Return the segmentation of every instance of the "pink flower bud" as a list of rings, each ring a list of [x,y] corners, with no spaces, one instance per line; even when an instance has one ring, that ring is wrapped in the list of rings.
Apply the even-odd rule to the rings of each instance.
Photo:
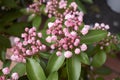
[[[59,51],[57,51],[56,54],[57,56],[61,56],[63,54]]]
[[[64,54],[65,57],[68,58],[72,57],[72,52],[70,51],[66,51]]]
[[[32,55],[31,50],[26,50],[26,54],[28,55]]]
[[[49,22],[48,24],[48,28],[51,28],[54,24],[55,23]]]
[[[8,67],[6,67],[2,69],[3,74],[7,75],[8,73],[9,75],[10,71]]]
[[[25,28],[25,31],[28,32],[29,30],[29,28]]]
[[[76,10],[78,6],[77,5],[75,2],[72,2],[71,5],[74,9],[75,10]]]
[[[27,34],[26,33],[22,33],[21,37],[23,38],[27,37]]]
[[[18,73],[15,72],[14,74],[13,72],[11,76],[13,80],[18,80],[19,76]]]
[[[88,29],[84,28],[81,30],[81,32],[84,36],[85,35],[88,33]]]
[[[80,48],[81,48],[81,51],[86,51],[87,49],[87,45],[86,44],[82,44]]]
[[[40,31],[38,34],[39,39],[40,38],[42,37],[42,33]]]
[[[46,39],[47,42],[50,43],[51,43],[51,37],[49,35]]]
[[[16,37],[14,40],[15,44],[16,43],[20,41],[20,38]]]
[[[72,31],[71,34],[73,36],[77,36],[77,33],[74,31]]]
[[[80,54],[80,49],[78,48],[75,49],[75,54]]]

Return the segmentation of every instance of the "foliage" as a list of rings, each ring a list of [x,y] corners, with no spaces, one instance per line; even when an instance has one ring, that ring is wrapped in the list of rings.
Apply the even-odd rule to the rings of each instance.
[[[10,67],[12,58],[6,59],[6,52],[8,48],[12,48],[13,50],[12,54],[16,60],[21,59],[16,62],[18,62],[11,71],[10,74],[6,75],[5,76],[1,69],[0,72],[0,80],[1,80],[2,76],[4,76],[7,80],[7,78],[11,79],[11,75],[16,72],[17,72],[19,76],[19,80],[85,80],[89,77],[86,75],[89,75],[90,80],[102,80],[104,79],[100,76],[102,75],[106,75],[111,73],[111,70],[103,66],[106,60],[108,55],[110,54],[109,52],[113,50],[120,50],[119,39],[120,41],[120,36],[118,33],[117,37],[111,34],[107,31],[108,27],[108,25],[102,24],[98,24],[94,25],[91,29],[89,25],[85,25],[83,21],[83,14],[82,12],[86,13],[86,9],[85,8],[84,3],[92,4],[94,0],[67,0],[68,2],[65,8],[60,9],[62,8],[55,7],[55,12],[51,10],[50,8],[51,12],[49,12],[49,5],[48,8],[48,12],[46,11],[45,11],[47,6],[47,2],[39,2],[39,0],[1,0],[0,3],[1,10],[0,17],[1,17],[0,22],[0,59],[3,63],[3,68],[8,67]],[[62,18],[58,15],[63,13],[67,10],[65,9],[72,10],[71,15],[75,14],[74,18],[75,17],[79,18],[75,24],[76,18],[74,19],[75,18],[70,19],[73,23],[74,21],[75,25],[69,26],[70,22],[66,25],[67,20],[69,21],[69,17],[71,18],[71,16],[64,16]],[[69,38],[68,34],[66,39],[66,34],[65,28],[69,30],[67,32],[72,35],[72,38],[70,38],[66,44],[70,44],[66,50],[66,47],[60,47],[64,44],[60,45],[59,43],[63,38],[63,41]],[[60,18],[62,23],[57,23],[61,25],[63,27],[58,28],[58,25],[55,26],[55,24]],[[38,51],[34,52],[34,54],[29,51],[29,49],[33,50],[32,49],[37,46]],[[15,43],[15,40],[10,41],[9,37],[17,37],[17,41]],[[29,39],[32,35],[36,41],[34,44],[33,41],[28,41],[30,40]],[[57,40],[50,40],[51,37],[57,37]],[[52,34],[52,30],[57,30],[55,35],[53,32]],[[59,30],[62,30],[61,34],[57,35],[56,34],[59,33]],[[20,43],[21,45],[22,43],[23,48],[19,48]],[[75,44],[75,42],[77,39],[79,43]],[[30,42],[25,44],[24,40]],[[51,33],[47,33],[50,28],[51,32]],[[24,34],[28,36],[28,38],[24,37]],[[19,51],[15,54],[14,55],[16,49],[17,50]],[[73,27],[76,27],[77,25],[77,29],[73,29]],[[21,49],[25,48],[26,52]],[[78,5],[76,10],[75,6],[77,5]],[[119,78],[116,78],[116,80],[119,80]],[[72,7],[72,2],[74,5]],[[30,26],[35,26],[31,28]],[[22,59],[25,61],[20,61]],[[72,48],[69,47],[72,45]],[[77,2],[75,4],[73,2]],[[17,58],[15,57],[17,54]],[[97,78],[94,76],[98,76]],[[14,45],[11,44],[14,43]],[[73,41],[72,40],[74,37]]]

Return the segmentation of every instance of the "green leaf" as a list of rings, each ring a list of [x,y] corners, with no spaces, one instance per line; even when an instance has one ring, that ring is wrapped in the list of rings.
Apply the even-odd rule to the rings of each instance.
[[[99,51],[96,53],[97,54],[93,56],[93,59],[91,64],[93,65],[91,66],[98,67],[102,66],[105,62],[107,57],[106,58],[106,53],[103,51]]]
[[[3,68],[8,67],[10,66],[11,62],[11,60],[7,59],[2,63],[4,63],[3,66]]]
[[[21,36],[21,33],[23,33],[25,28],[28,24],[24,22],[21,22],[17,23],[13,23],[15,24],[11,25],[11,27],[10,27],[6,30],[6,34],[7,33],[14,36]],[[17,32],[17,30],[18,30],[18,31]]]
[[[79,80],[80,75],[81,71],[81,64],[79,60],[76,56],[72,56],[72,58],[67,59],[66,66],[67,66],[68,80]]]
[[[54,72],[52,73],[48,76],[47,80],[58,80],[58,72]]]
[[[102,77],[98,77],[94,80],[104,80],[104,78]]]
[[[77,55],[81,63],[83,63],[89,65],[90,63],[89,59],[86,53],[81,52],[79,55]]]
[[[46,77],[42,68],[38,62],[31,58],[28,58],[26,63],[26,67],[27,75],[29,79],[30,80],[46,80]]]
[[[79,10],[84,12],[85,14],[86,12],[86,10],[84,6],[81,2],[80,0],[75,0],[76,4],[77,2],[78,8]]]
[[[88,34],[84,36],[81,36],[81,43],[91,44],[95,42],[98,42],[103,39],[107,36],[107,31],[103,30],[90,30]]]
[[[1,48],[0,51],[0,59],[1,61],[5,61],[6,57],[6,51]]]
[[[37,15],[38,16],[34,16],[36,17],[34,18],[32,23],[34,27],[37,27],[35,28],[39,29],[41,22],[41,17]]]
[[[17,5],[15,1],[16,0],[2,0],[2,4],[7,7],[12,8],[16,7]]]
[[[45,23],[44,29],[47,29],[48,27],[48,23],[50,22],[54,22],[55,21],[55,17],[52,17],[48,19],[47,20]]]
[[[24,63],[19,63],[17,64],[16,64],[14,68],[11,70],[11,74],[15,72],[17,72],[18,73],[20,77],[24,75],[26,71],[26,68]]]
[[[59,57],[55,55],[57,54],[53,53],[50,58],[48,62],[48,64],[46,68],[47,75],[53,72],[58,71],[60,67],[61,67],[64,62],[65,58],[64,55],[59,56]]]
[[[93,0],[81,0],[87,3],[92,4],[93,2]]]
[[[24,76],[18,78],[20,79],[17,80],[29,80],[25,74]]]
[[[1,35],[0,36],[0,49],[4,49],[9,48],[11,47],[10,40],[7,38]]]
[[[1,19],[3,20],[0,20],[0,24],[5,25],[9,22],[15,20],[20,17],[24,15],[19,11],[17,10],[11,10],[9,11],[2,16]]]
[[[103,75],[107,75],[111,74],[112,71],[110,71],[112,70],[107,67],[99,67],[101,68],[97,68],[95,71],[96,74]]]

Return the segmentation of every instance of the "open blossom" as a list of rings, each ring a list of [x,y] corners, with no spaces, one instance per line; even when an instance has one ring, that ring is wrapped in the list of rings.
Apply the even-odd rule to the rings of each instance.
[[[7,67],[6,67],[2,69],[3,74],[7,75],[8,74],[10,73],[10,69]]]
[[[22,40],[21,42],[19,38],[15,38],[15,41],[16,45],[11,49],[13,53],[12,57],[11,55],[11,60],[19,62],[24,62],[25,63],[26,62],[25,57],[34,55],[35,54],[40,51],[44,51],[46,48],[46,46],[45,45],[41,43],[40,38],[42,38],[42,33],[41,32],[37,33],[36,32],[36,28],[34,27],[30,28],[29,30],[29,28],[25,28],[25,32],[21,34],[22,39],[23,37],[23,42]]]

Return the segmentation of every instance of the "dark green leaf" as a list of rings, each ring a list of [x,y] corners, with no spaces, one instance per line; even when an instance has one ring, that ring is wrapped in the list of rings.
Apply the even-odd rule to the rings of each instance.
[[[107,57],[106,58],[106,53],[103,51],[98,51],[94,57],[93,55],[92,66],[97,67],[98,67],[102,66],[105,62]]]
[[[87,3],[92,4],[93,2],[93,0],[81,0]]]
[[[90,30],[88,34],[84,36],[81,37],[81,43],[91,44],[95,42],[97,42],[103,39],[107,36],[107,31],[103,30]]]
[[[53,72],[58,71],[60,67],[61,67],[64,62],[65,58],[64,55],[59,56],[59,57],[55,55],[57,54],[53,53],[48,62],[48,64],[46,68],[47,75]]]
[[[58,80],[58,72],[54,72],[52,73],[48,76],[47,80]]]
[[[79,57],[73,56],[71,58],[67,59],[67,64],[66,62],[68,76],[68,80],[79,80],[80,75],[81,71],[81,64],[78,58]]]
[[[35,16],[34,20],[33,18],[33,23],[32,23],[34,27],[37,27],[35,28],[39,29],[41,22],[41,17],[39,16]]]
[[[6,59],[3,64],[4,69],[5,67],[9,67],[11,63],[11,60],[7,59]]]
[[[78,8],[79,10],[84,12],[85,14],[86,12],[86,10],[84,6],[81,2],[80,0],[75,0],[76,4],[77,2]]]
[[[104,80],[104,78],[102,77],[98,77],[94,80]]]
[[[46,80],[46,77],[42,68],[39,63],[35,60],[31,58],[28,58],[26,63],[26,67],[27,75],[29,79],[30,80]]]
[[[21,33],[23,33],[25,28],[28,24],[24,22],[19,22],[21,23],[13,23],[15,24],[11,25],[11,27],[9,27],[6,31],[8,34],[16,36],[21,36]]]
[[[16,7],[17,5],[15,1],[16,0],[3,0],[2,3],[3,5],[7,7],[12,8]]]
[[[89,59],[86,53],[81,52],[79,55],[77,55],[81,63],[83,63],[89,65],[90,63]]]
[[[5,61],[6,57],[6,51],[1,48],[0,51],[0,59],[1,61]]]
[[[23,76],[18,79],[19,80],[29,80],[26,75]]]
[[[15,72],[17,72],[18,73],[20,77],[24,75],[26,71],[26,68],[24,63],[19,63],[17,64],[16,64],[14,68],[11,70],[11,74]]]
[[[97,68],[95,71],[96,74],[103,75],[107,75],[111,74],[112,71],[110,71],[112,70],[107,67],[99,67],[101,68]]]
[[[10,40],[7,38],[1,35],[0,36],[0,49],[4,49],[9,48],[11,47]]]

